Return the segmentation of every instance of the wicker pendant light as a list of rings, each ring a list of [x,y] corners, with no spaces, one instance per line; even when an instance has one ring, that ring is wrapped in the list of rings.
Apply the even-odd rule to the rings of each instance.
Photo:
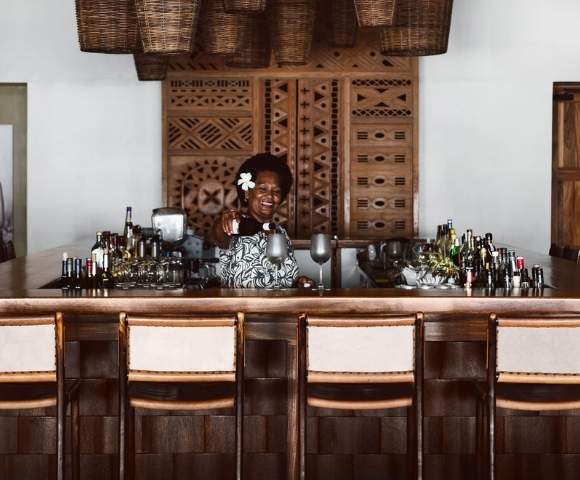
[[[269,0],[267,12],[271,30],[271,40],[276,60],[279,65],[302,65],[307,63],[311,51],[315,13],[315,4],[313,0]]]
[[[225,8],[228,13],[256,13],[264,11],[266,6],[266,0],[224,0]]]
[[[330,10],[330,20],[329,43],[329,47],[346,48],[350,48],[355,46],[358,26],[354,4],[352,0],[332,0],[328,2]]]
[[[199,38],[204,51],[209,54],[225,55],[229,55],[234,53],[240,49],[240,45],[243,25],[246,15],[227,13],[224,8],[224,0],[204,1],[201,13]]]
[[[354,0],[355,7],[359,26],[366,27],[387,26],[393,24],[396,4],[398,0]]]
[[[200,0],[135,0],[139,29],[143,44],[144,53],[169,54],[186,54],[191,53],[199,16]]]
[[[271,52],[270,41],[268,31],[268,24],[264,14],[252,15],[245,16],[246,22],[245,27],[242,31],[241,44],[239,51],[232,55],[227,57],[225,61],[226,66],[233,68],[266,68],[270,66]]]
[[[134,55],[135,65],[139,81],[160,81],[165,80],[167,74],[169,58],[165,55],[149,54],[139,53]]]
[[[390,56],[422,56],[442,54],[447,51],[453,4],[453,0],[398,0],[396,23],[394,27],[386,27],[381,30],[381,53]]]
[[[78,37],[81,51],[86,52],[121,54],[134,53],[137,49],[137,35],[138,31],[134,0],[75,0]]]

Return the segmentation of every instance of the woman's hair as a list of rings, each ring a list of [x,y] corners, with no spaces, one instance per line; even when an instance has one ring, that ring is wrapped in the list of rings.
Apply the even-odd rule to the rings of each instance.
[[[238,183],[241,173],[251,173],[251,180],[255,182],[258,175],[263,172],[272,172],[279,175],[282,201],[286,198],[292,186],[293,182],[292,174],[287,164],[287,156],[277,157],[268,153],[259,153],[245,160],[238,170],[235,181],[239,200],[245,204],[245,198],[244,191]]]

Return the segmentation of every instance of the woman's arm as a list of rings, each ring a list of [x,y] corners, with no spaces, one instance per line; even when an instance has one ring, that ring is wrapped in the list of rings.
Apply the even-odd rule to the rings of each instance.
[[[231,240],[231,236],[234,232],[233,223],[234,219],[239,222],[241,217],[239,211],[235,210],[230,210],[224,212],[218,217],[209,233],[208,240],[223,249],[229,248]]]

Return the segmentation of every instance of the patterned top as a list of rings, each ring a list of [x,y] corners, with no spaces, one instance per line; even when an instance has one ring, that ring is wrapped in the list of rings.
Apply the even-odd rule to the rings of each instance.
[[[259,288],[274,287],[276,279],[276,268],[266,259],[267,235],[263,230],[254,235],[248,236],[237,236],[233,238],[229,249],[221,249],[220,254],[221,276],[222,286],[226,288]],[[299,273],[294,251],[286,231],[281,227],[277,225],[277,233],[285,234],[288,244],[288,255],[279,268],[278,277],[280,286],[286,288],[293,287]]]

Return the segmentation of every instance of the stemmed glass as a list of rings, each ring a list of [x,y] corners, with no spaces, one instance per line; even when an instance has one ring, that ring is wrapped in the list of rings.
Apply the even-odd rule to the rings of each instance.
[[[320,280],[318,286],[319,291],[324,291],[323,276],[323,264],[329,260],[331,256],[331,238],[329,234],[316,233],[311,236],[311,246],[310,253],[311,257],[320,267]]]
[[[276,270],[276,274],[274,290],[280,290],[279,279],[279,270],[282,263],[288,254],[288,244],[285,235],[277,233],[269,235],[266,252],[266,256],[270,263],[274,265]]]

